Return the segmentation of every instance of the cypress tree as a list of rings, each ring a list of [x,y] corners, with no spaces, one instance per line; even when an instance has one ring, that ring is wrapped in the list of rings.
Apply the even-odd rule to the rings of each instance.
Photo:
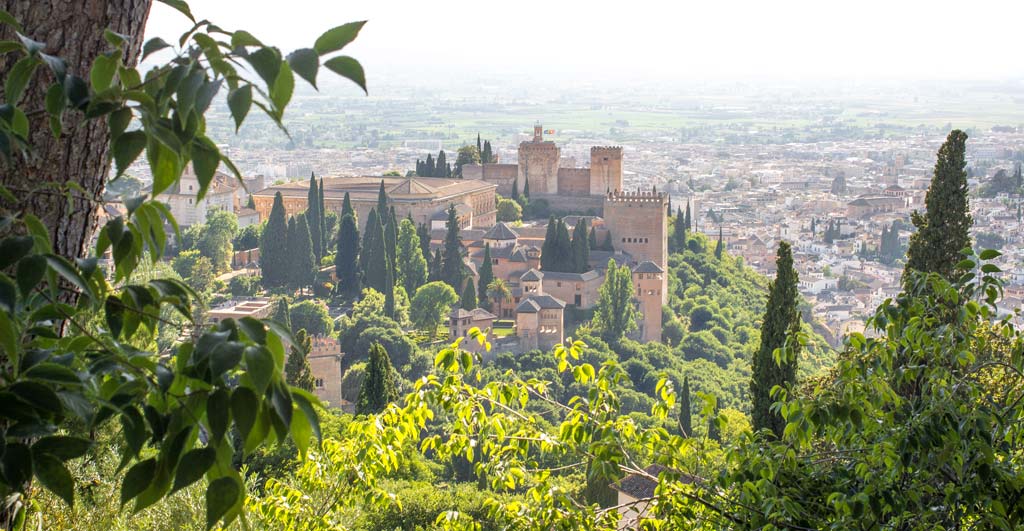
[[[435,170],[435,164],[432,155],[428,154],[427,158],[424,164],[424,177],[433,177]]]
[[[378,343],[374,343],[371,347],[368,354],[368,362],[365,376],[360,389],[356,405],[356,414],[373,414],[381,412],[388,404],[397,400],[399,396],[395,381],[394,370],[386,350]]]
[[[425,163],[421,160],[417,159],[416,163],[416,167],[415,174],[418,176],[423,176]]]
[[[247,208],[251,209],[255,209],[255,205],[253,195],[250,193],[248,196]]]
[[[384,293],[385,295],[385,315],[391,319],[395,319],[395,295],[394,297],[395,288],[394,269],[389,265],[385,265]]]
[[[463,279],[463,264],[458,222],[455,206],[449,205],[446,226],[447,230],[443,248],[441,278],[447,283],[458,293],[461,291]]]
[[[675,219],[674,228],[672,241],[669,242],[677,253],[685,250],[686,246],[687,236],[686,217],[679,206]]]
[[[384,179],[382,179],[379,187],[377,207],[376,207],[380,222],[382,226],[387,223],[388,203],[388,198],[385,189]]]
[[[287,260],[286,281],[286,285],[293,289],[298,288],[299,275],[296,273],[299,266],[297,258],[298,232],[298,227],[295,215],[288,218],[286,237],[286,256]]]
[[[422,223],[417,226],[417,234],[419,237],[419,242],[423,256],[429,262],[431,257],[430,244],[431,241],[430,232],[426,224]]]
[[[307,217],[299,215],[296,224],[295,239],[294,243],[289,242],[289,252],[293,259],[292,284],[301,290],[314,283],[317,269],[312,247],[312,242]],[[291,232],[291,223],[289,223],[289,232]]]
[[[473,282],[467,282],[460,299],[461,308],[467,310],[471,310],[478,307],[477,297],[475,287]]]
[[[481,155],[482,160],[481,163],[494,163],[492,149],[491,145],[489,141],[484,141],[484,146]]]
[[[556,271],[565,272],[574,272],[573,253],[573,248],[568,230],[566,225],[562,219],[558,220],[556,252],[557,262]]]
[[[436,166],[435,171],[433,175],[435,177],[448,177],[447,171],[449,170],[446,169],[448,165],[446,160],[446,156],[445,151],[441,150],[436,160]]]
[[[453,175],[453,171],[451,163],[447,163],[446,166],[446,172],[445,177],[451,178]],[[461,179],[461,172],[459,178]]]
[[[773,400],[770,393],[774,386],[790,387],[795,384],[797,371],[797,354],[798,344],[794,343],[793,347],[781,364],[775,362],[774,351],[785,346],[787,335],[798,331],[800,326],[800,315],[798,309],[798,275],[794,269],[790,244],[780,241],[777,257],[777,276],[769,285],[769,296],[761,330],[761,344],[752,361],[752,378],[751,385],[753,426],[755,430],[768,429],[781,439],[786,423],[782,416],[771,411]]]
[[[691,206],[689,200],[687,203],[687,208],[685,213],[684,226],[685,231],[689,232],[693,230],[692,220],[691,213]]]
[[[973,222],[969,211],[965,155],[967,134],[959,130],[953,130],[939,150],[933,178],[925,199],[926,211],[923,215],[916,211],[910,216],[917,232],[911,236],[907,254],[907,261],[904,272],[904,281],[908,280],[908,272],[914,270],[925,273],[936,273],[953,282],[959,273],[956,266],[961,260],[960,251],[971,245],[969,231]]]
[[[718,239],[714,253],[716,258],[720,260],[722,256],[724,248],[723,233],[721,225],[719,231]]]
[[[276,297],[274,304],[274,309],[271,320],[283,326],[289,331],[291,330],[290,309],[287,300],[283,297]]]
[[[590,250],[598,250],[598,245],[596,235],[596,231],[592,228],[588,234],[588,245]]]
[[[397,271],[397,233],[398,229],[395,215],[394,208],[390,207],[388,214],[388,221],[384,231],[385,239],[385,249],[388,259],[388,264],[392,271]]]
[[[349,192],[346,192],[344,196],[341,215],[343,217],[348,214],[352,215],[354,217],[358,217],[352,205]]]
[[[286,362],[285,369],[286,382],[290,385],[294,386],[309,392],[312,392],[315,386],[315,381],[308,360],[308,356],[311,351],[311,339],[307,334],[305,329],[301,329],[294,334],[295,344],[290,347]]]
[[[519,202],[518,179],[517,175],[513,180],[511,198],[514,201]]]
[[[602,251],[610,252],[614,252],[613,242],[611,230],[607,230],[605,238],[601,246]]]
[[[555,245],[557,244],[557,226],[555,218],[551,215],[548,222],[544,241],[542,245],[542,253],[540,259],[541,271],[555,271],[557,261]]]
[[[479,132],[478,133],[476,143],[478,153],[482,153],[483,149],[481,143],[481,138]]]
[[[477,293],[480,307],[486,308],[490,306],[487,292],[487,288],[494,279],[491,254],[489,244],[485,243],[484,253],[481,265],[478,271],[479,277]]]
[[[321,235],[320,239],[321,243],[321,252],[320,256],[327,254],[328,244],[332,236],[327,225],[327,213],[325,208],[324,195],[324,184],[323,179],[321,176],[319,186],[319,207],[320,221]]]
[[[439,281],[443,280],[443,265],[442,258],[443,250],[439,248],[431,254],[432,258],[430,264],[428,278],[429,282]]]
[[[583,273],[590,270],[589,261],[589,245],[585,220],[581,217],[574,228],[572,236],[571,245],[573,272],[579,273]]]
[[[360,257],[361,259],[362,276],[365,286],[374,289],[382,294],[386,294],[385,288],[386,282],[386,272],[389,266],[389,259],[385,247],[386,243],[384,230],[375,207],[370,212],[363,240],[363,251]]]
[[[360,276],[359,256],[360,250],[360,237],[357,222],[353,212],[344,214],[338,231],[337,250],[335,256],[336,275],[341,292],[348,297],[356,297],[360,292],[359,282]]]
[[[527,201],[530,197],[529,184],[529,180],[527,175],[524,180],[523,195]]]
[[[428,266],[427,262],[422,252],[419,240],[415,226],[411,219],[406,219],[401,222],[399,230],[397,249],[397,257],[396,282],[402,285],[407,294],[414,294],[418,287],[426,283]]]
[[[281,193],[276,192],[271,212],[261,237],[260,258],[263,285],[268,288],[283,287],[288,281],[287,224],[285,210]]]
[[[309,232],[313,251],[318,263],[322,255],[323,244],[322,239],[323,230],[321,226],[322,217],[320,211],[320,197],[319,186],[312,172],[309,181],[307,200],[306,219],[309,228]]]
[[[689,379],[688,375],[684,377],[680,401],[680,408],[679,425],[683,436],[688,437],[692,436],[692,413],[690,399]]]

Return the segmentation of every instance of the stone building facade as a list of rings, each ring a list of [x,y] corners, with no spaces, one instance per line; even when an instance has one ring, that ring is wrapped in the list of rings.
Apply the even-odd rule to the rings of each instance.
[[[324,336],[315,336],[311,338],[311,351],[307,357],[314,380],[314,394],[322,401],[333,407],[345,408],[347,403],[342,397],[342,359],[343,355],[340,351],[338,340],[332,337]]]
[[[370,210],[376,206],[381,182],[383,182],[389,201],[389,205],[394,207],[398,220],[410,215],[416,224],[425,223],[429,226],[432,217],[447,210],[449,205],[456,205],[463,214],[467,227],[488,227],[496,223],[496,185],[486,181],[414,177],[335,177],[323,179],[325,208],[340,215],[345,194],[349,193],[351,202],[357,214],[361,230],[363,230]],[[263,189],[253,195],[255,206],[262,221],[268,218],[276,192],[281,192],[287,216],[295,215],[304,211],[307,207],[308,181],[300,180]]]
[[[532,198],[558,197],[561,202],[568,198],[599,197],[605,194],[622,188],[622,148],[617,146],[596,146],[591,148],[589,168],[562,167],[561,149],[552,141],[543,139],[543,127],[535,124],[533,139],[519,143],[517,164],[475,164],[463,166],[462,170],[464,179],[485,181],[495,184],[499,194],[510,196],[517,179],[520,192],[528,181]]]
[[[615,191],[606,194],[603,206],[603,216],[605,225],[611,233],[615,249],[629,254],[637,264],[649,261],[662,268],[666,267],[668,256],[667,240],[668,232],[668,197],[665,193],[652,190],[631,192]],[[662,278],[662,304],[667,303],[667,279]]]

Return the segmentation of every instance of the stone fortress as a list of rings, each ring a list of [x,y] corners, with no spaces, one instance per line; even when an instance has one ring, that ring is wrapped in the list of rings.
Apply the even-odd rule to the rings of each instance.
[[[474,164],[462,166],[463,179],[481,180],[497,185],[498,194],[510,197],[514,184],[521,190],[529,183],[531,198],[549,198],[556,197],[563,202],[568,199],[571,203],[583,206],[595,206],[605,194],[622,189],[622,148],[618,146],[595,146],[590,149],[590,168],[560,167],[561,150],[555,142],[543,138],[543,127],[535,124],[533,139],[521,142],[518,149],[518,162],[514,164]],[[585,198],[597,199],[588,202]]]

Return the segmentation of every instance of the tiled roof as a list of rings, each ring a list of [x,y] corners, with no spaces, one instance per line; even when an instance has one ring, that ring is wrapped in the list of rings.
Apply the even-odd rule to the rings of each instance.
[[[550,280],[577,281],[585,282],[586,281],[598,278],[601,275],[595,270],[591,270],[584,273],[558,272],[553,272],[547,271],[543,273],[544,278]]]
[[[544,273],[533,268],[530,269],[520,277],[520,280],[524,281],[533,282],[540,281],[544,278]]]
[[[484,234],[483,238],[493,240],[515,240],[520,236],[504,222],[499,222],[493,226]]]
[[[651,261],[644,261],[637,265],[633,270],[634,273],[664,273],[664,269],[659,266]]]

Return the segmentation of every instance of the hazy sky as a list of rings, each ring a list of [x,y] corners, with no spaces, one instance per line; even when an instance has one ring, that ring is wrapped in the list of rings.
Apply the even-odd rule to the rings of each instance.
[[[501,75],[532,71],[601,81],[627,77],[650,79],[727,79],[768,77],[793,81],[823,78],[885,79],[1024,78],[1024,0],[978,0],[954,2],[941,0],[761,0],[589,1],[573,0],[451,1],[383,0],[192,0],[193,13],[230,29],[246,29],[285,51],[310,46],[322,31],[345,22],[363,19],[370,20],[355,43],[346,49],[383,82],[389,72],[451,77],[470,72]],[[148,35],[175,36],[188,27],[183,16],[155,2],[147,30]]]

